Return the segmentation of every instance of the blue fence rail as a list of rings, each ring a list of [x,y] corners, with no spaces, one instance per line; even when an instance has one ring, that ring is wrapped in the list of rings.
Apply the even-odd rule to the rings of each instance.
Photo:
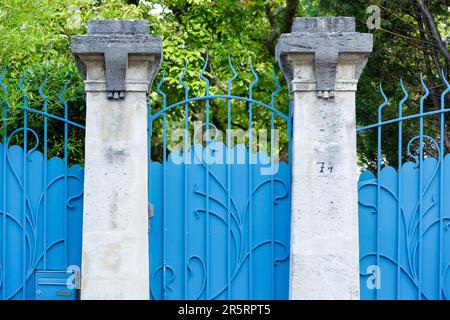
[[[425,94],[421,97],[418,114],[403,116],[404,105],[409,97],[404,85],[400,82],[405,97],[398,103],[398,119],[383,120],[383,111],[388,105],[388,100],[380,85],[380,89],[384,100],[378,109],[378,123],[357,129],[361,133],[373,129],[377,129],[377,175],[367,172],[361,174],[359,184],[360,265],[361,269],[361,299],[450,299],[450,196],[450,155],[445,153],[446,115],[450,108],[446,108],[446,96],[450,90],[450,86],[443,74],[445,89],[440,96],[440,109],[424,112],[424,103],[430,93],[421,77],[421,81]],[[386,156],[383,152],[383,129],[388,125],[397,126],[398,140],[397,167],[383,165]],[[405,141],[404,132],[405,124],[413,119],[419,122],[417,133]],[[438,133],[435,137],[426,133],[425,122],[433,116],[438,117],[432,123]],[[408,157],[412,161],[404,161]],[[392,140],[392,135],[387,138]]]
[[[162,108],[152,114],[151,107],[149,118],[149,156],[150,162],[149,179],[150,201],[154,207],[154,215],[151,221],[150,234],[151,299],[288,299],[290,216],[290,165],[286,163],[275,163],[275,134],[271,134],[270,151],[255,153],[243,143],[234,146],[230,132],[232,128],[233,105],[238,101],[245,101],[248,114],[248,132],[252,132],[254,111],[260,108],[270,112],[270,133],[275,131],[275,116],[285,121],[289,138],[291,133],[291,112],[284,114],[275,108],[275,97],[281,89],[274,72],[274,80],[277,87],[271,96],[270,105],[253,99],[253,88],[258,82],[258,76],[250,64],[254,79],[249,88],[248,97],[232,96],[232,83],[238,76],[230,60],[228,65],[234,76],[228,80],[227,95],[210,95],[209,81],[204,74],[208,59],[200,75],[206,86],[205,96],[189,98],[189,87],[183,80],[188,64],[179,78],[179,82],[184,89],[184,100],[168,105],[165,92],[161,89],[165,76],[156,88],[163,101]],[[169,112],[180,109],[183,115],[184,135],[182,150],[169,150],[168,139],[170,132],[168,124]],[[227,126],[225,143],[210,138],[211,129],[217,139],[218,130],[210,120],[210,102],[219,100],[224,101],[221,107],[227,110]],[[162,163],[151,160],[151,146],[155,121],[162,121]],[[206,122],[194,128],[188,115],[195,111],[190,107],[194,103],[204,103],[200,109]],[[189,140],[190,132],[194,131],[194,138],[204,129],[207,138],[204,144]],[[254,137],[252,133],[248,137],[248,146],[253,146]],[[266,168],[271,174],[262,174]],[[288,154],[290,159],[290,140]],[[238,157],[243,160],[237,164]]]
[[[189,87],[182,81],[188,65],[178,80],[184,89],[184,100],[169,105],[162,87],[164,77],[156,88],[163,101],[162,107],[154,112],[149,106],[149,201],[155,207],[150,232],[150,275],[152,299],[287,299],[289,290],[290,178],[291,143],[289,138],[288,163],[274,161],[276,135],[270,134],[270,150],[255,153],[249,151],[253,144],[253,133],[249,135],[247,143],[234,145],[227,130],[225,143],[218,140],[218,130],[210,120],[210,102],[220,100],[227,113],[227,127],[231,130],[234,103],[244,101],[247,107],[249,133],[253,128],[253,113],[263,109],[270,113],[270,132],[276,130],[275,117],[285,122],[287,135],[291,137],[291,107],[286,115],[274,106],[280,86],[274,76],[277,87],[270,98],[270,105],[253,99],[253,87],[259,82],[256,72],[247,97],[232,96],[232,86],[236,73],[230,61],[233,77],[228,80],[227,95],[209,95],[209,83],[202,70],[200,74],[206,85],[205,96],[189,97]],[[445,80],[446,88],[440,97],[440,110],[423,111],[428,90],[422,80],[425,92],[421,99],[418,114],[403,116],[403,108],[409,96],[402,82],[404,97],[398,104],[398,119],[383,120],[383,112],[389,101],[382,91],[384,101],[378,108],[378,123],[357,129],[359,133],[377,129],[377,174],[365,172],[361,175],[359,185],[359,203],[361,294],[362,299],[448,299],[450,295],[450,197],[450,156],[445,154],[446,114],[450,109],[445,107],[450,86]],[[63,98],[65,87],[59,97],[64,116],[49,113],[44,81],[39,90],[43,109],[30,108],[23,78],[19,85],[23,95],[23,103],[14,110],[20,110],[24,120],[20,128],[9,128],[8,120],[13,109],[7,102],[7,86],[3,81],[6,69],[0,75],[2,119],[0,214],[0,299],[34,299],[54,297],[41,289],[48,277],[54,275],[55,283],[64,283],[66,270],[81,267],[81,245],[83,170],[79,165],[69,166],[68,151],[69,126],[84,130],[83,126],[68,119],[68,104]],[[383,150],[383,129],[389,125],[397,126],[398,135],[398,168],[386,165]],[[176,110],[183,114],[184,138],[181,150],[168,147],[170,113]],[[63,158],[48,157],[48,130],[50,120],[63,126]],[[151,160],[153,130],[157,121],[162,121],[162,162]],[[189,116],[192,104],[200,105],[206,122],[194,128]],[[418,134],[405,140],[404,129],[406,121],[418,121]],[[438,136],[427,134],[426,118],[438,117]],[[209,137],[203,143],[191,142],[187,137],[193,129]],[[29,126],[28,120],[31,115],[42,117],[42,127],[38,130]],[[22,141],[22,145],[14,145],[12,141]]]
[[[44,288],[37,289],[36,284],[41,285],[42,280],[37,274],[46,275],[48,281],[50,275],[60,273],[66,277],[81,267],[81,258],[83,170],[79,165],[69,166],[68,151],[69,126],[85,129],[82,125],[73,122],[68,119],[68,103],[63,99],[67,84],[60,93],[59,100],[63,108],[64,117],[48,113],[48,99],[44,93],[46,79],[39,88],[39,94],[43,101],[41,110],[30,108],[28,104],[28,94],[25,89],[26,73],[18,85],[23,95],[22,105],[13,108],[7,101],[7,85],[3,82],[6,72],[6,66],[0,76],[3,140],[0,144],[0,209],[0,299],[39,299],[41,295],[54,298],[74,298],[73,291],[68,293],[66,283],[62,281],[61,289],[48,296]],[[63,127],[63,158],[56,157],[48,158],[48,127],[50,120]],[[14,116],[23,115],[23,125],[19,128],[8,128],[8,120],[14,110]],[[30,115],[42,116],[42,127],[38,130],[29,126],[28,121]],[[12,145],[12,141],[23,141],[22,145]],[[54,277],[61,282],[61,276]]]

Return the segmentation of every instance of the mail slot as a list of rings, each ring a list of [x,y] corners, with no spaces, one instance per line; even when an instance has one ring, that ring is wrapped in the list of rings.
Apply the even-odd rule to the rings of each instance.
[[[74,273],[67,273],[66,271],[62,271],[37,270],[35,273],[35,300],[76,300],[76,288],[72,288],[71,286],[68,286],[68,281],[69,279],[69,284],[73,281],[68,277],[73,277]]]

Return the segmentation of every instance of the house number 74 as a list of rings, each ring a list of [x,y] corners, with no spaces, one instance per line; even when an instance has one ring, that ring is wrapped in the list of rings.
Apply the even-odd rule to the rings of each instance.
[[[319,173],[324,173],[328,172],[329,173],[333,173],[333,165],[331,163],[327,163],[322,161],[319,161],[316,163],[318,166]]]

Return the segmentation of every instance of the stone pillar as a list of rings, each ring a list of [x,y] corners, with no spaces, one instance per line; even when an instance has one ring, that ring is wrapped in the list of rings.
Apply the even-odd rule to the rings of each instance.
[[[149,35],[146,21],[94,20],[89,22],[87,35],[72,37],[72,48],[79,71],[84,79],[87,105],[86,114],[85,171],[81,299],[149,299],[148,213],[148,169],[147,96],[149,88],[160,65],[162,53],[162,43],[160,38]]]
[[[372,35],[355,32],[354,17],[320,17],[318,18],[297,18],[292,28],[292,33],[281,35],[277,45],[277,58],[289,85],[293,106],[292,218],[291,225],[291,259],[290,292],[291,299],[359,299],[359,256],[357,194],[357,178],[355,112],[355,94],[359,77],[372,50]]]

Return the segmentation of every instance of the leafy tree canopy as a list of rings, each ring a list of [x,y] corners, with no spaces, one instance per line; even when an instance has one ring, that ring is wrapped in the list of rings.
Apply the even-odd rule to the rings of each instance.
[[[0,11],[0,57],[8,66],[7,82],[9,86],[8,100],[14,108],[22,103],[22,95],[16,88],[25,68],[30,68],[26,83],[31,107],[42,108],[42,100],[37,91],[46,73],[48,78],[44,91],[49,99],[49,111],[58,114],[62,112],[56,97],[67,79],[71,81],[65,96],[69,104],[69,117],[75,121],[83,123],[85,106],[83,88],[70,53],[70,35],[85,34],[88,19],[144,19],[148,21],[152,32],[163,37],[164,57],[162,69],[167,73],[162,89],[168,94],[169,103],[181,100],[185,94],[178,80],[187,60],[189,65],[185,77],[191,96],[204,95],[205,83],[198,77],[207,53],[210,57],[205,73],[212,84],[211,93],[226,93],[228,80],[232,75],[228,65],[229,56],[239,76],[233,83],[233,94],[247,96],[249,84],[254,80],[249,64],[249,58],[260,79],[254,90],[254,98],[267,103],[276,87],[272,75],[274,64],[274,46],[280,34],[289,31],[295,16],[343,15],[356,17],[357,31],[374,33],[374,51],[360,81],[357,102],[358,125],[366,125],[377,121],[377,106],[381,101],[377,81],[382,81],[384,90],[391,99],[383,117],[387,119],[397,116],[397,104],[403,95],[399,83],[401,75],[411,97],[405,105],[404,114],[417,113],[419,96],[423,93],[419,77],[423,72],[425,82],[432,92],[425,106],[426,111],[439,108],[439,94],[443,88],[440,70],[448,71],[449,12],[448,3],[442,0],[376,0],[370,1],[352,0],[156,0],[127,1],[119,0],[43,0],[37,1],[15,0],[2,0]],[[360,135],[358,148],[361,162],[373,169],[376,157],[376,136],[372,131]],[[366,23],[368,18],[367,7],[374,4],[381,8],[381,29],[368,30]],[[214,124],[223,131],[226,126],[226,109],[218,102],[212,104],[211,118]],[[233,113],[233,127],[248,128],[248,117],[245,105],[237,105]],[[397,147],[395,138],[384,142],[386,163],[395,164]],[[81,159],[83,142],[82,133],[73,134],[71,157],[77,160]],[[260,110],[254,113],[254,127],[267,129],[271,113]],[[156,122],[152,153],[154,158],[160,158],[161,142],[161,125]],[[276,107],[287,114],[289,101],[286,85],[279,95]],[[204,120],[202,105],[194,104],[189,119],[191,123]],[[169,127],[181,127],[183,112],[175,111],[169,115]],[[8,118],[10,127],[20,127],[22,119],[17,111]],[[412,137],[417,131],[417,123],[412,121],[406,125],[405,136]],[[426,132],[437,133],[436,118],[426,122]],[[153,111],[161,107],[161,98],[153,92],[151,99]],[[282,158],[286,153],[286,131],[280,129],[283,147]],[[396,126],[384,128],[388,137],[396,137]],[[31,119],[33,127],[41,126],[42,118]],[[282,129],[287,125],[276,118],[276,126]],[[56,137],[61,134],[55,125],[52,132]],[[278,79],[284,84],[281,73],[275,68]],[[60,152],[56,143],[53,154]],[[445,147],[450,148],[449,137]],[[161,72],[156,80],[160,81]]]

